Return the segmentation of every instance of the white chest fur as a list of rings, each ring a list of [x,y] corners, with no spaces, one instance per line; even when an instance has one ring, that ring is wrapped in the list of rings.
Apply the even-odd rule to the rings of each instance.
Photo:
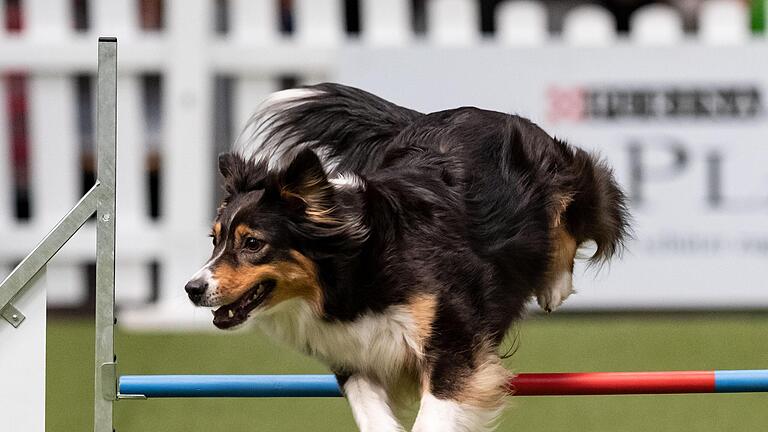
[[[351,322],[330,322],[318,319],[307,303],[301,300],[289,300],[256,317],[260,327],[269,335],[332,366],[343,367],[375,376],[385,382],[395,378],[400,374],[407,362],[422,356],[421,342],[417,340],[417,331],[411,311],[406,306],[394,306],[381,313],[366,314]]]

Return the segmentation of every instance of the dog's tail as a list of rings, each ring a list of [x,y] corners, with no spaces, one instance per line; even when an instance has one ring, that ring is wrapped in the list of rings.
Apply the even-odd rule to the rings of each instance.
[[[289,162],[301,149],[308,147],[317,152],[328,174],[350,171],[364,174],[380,164],[394,137],[423,114],[399,106],[362,90],[337,84],[325,83],[286,90],[275,93],[262,103],[251,118],[235,144],[236,150],[245,158],[267,162],[269,169],[279,169]]]
[[[570,204],[565,211],[565,218],[571,231],[578,243],[591,240],[596,243],[597,248],[590,260],[594,263],[603,263],[623,250],[626,241],[631,235],[629,223],[630,219],[626,197],[615,181],[612,169],[604,162],[597,157],[581,149],[572,147],[574,156],[571,167],[573,176],[574,193]]]

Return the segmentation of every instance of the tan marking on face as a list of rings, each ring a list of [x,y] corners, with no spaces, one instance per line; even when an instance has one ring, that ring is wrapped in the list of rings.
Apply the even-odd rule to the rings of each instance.
[[[277,284],[263,306],[269,308],[289,299],[300,297],[306,300],[319,315],[322,311],[323,299],[315,264],[308,258],[296,251],[289,252],[295,261],[278,261],[265,264],[253,265],[248,264],[235,267],[227,263],[217,265],[212,272],[219,285],[219,291],[225,304],[233,303],[258,283],[267,280],[274,280]]]
[[[243,240],[249,237],[253,237],[259,240],[263,240],[264,236],[262,232],[257,230],[253,230],[244,224],[239,224],[235,230],[235,247],[237,248],[241,247]]]
[[[290,262],[280,263],[277,268],[282,275],[282,279],[278,279],[278,284],[273,293],[267,301],[267,306],[271,307],[289,299],[298,298],[302,298],[307,301],[318,315],[322,314],[323,302],[323,294],[320,285],[316,266],[312,260],[297,251],[293,250],[289,253],[295,262]]]
[[[220,222],[216,222],[213,226],[212,231],[213,234],[216,239],[218,239],[221,233],[221,230],[222,226]]]

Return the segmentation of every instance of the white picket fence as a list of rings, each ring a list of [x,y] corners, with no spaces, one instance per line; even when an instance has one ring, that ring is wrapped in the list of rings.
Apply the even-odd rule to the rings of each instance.
[[[618,40],[612,15],[597,6],[576,7],[566,16],[561,37],[548,35],[545,7],[534,1],[506,1],[496,9],[496,37],[483,41],[479,28],[477,1],[469,0],[429,0],[427,10],[427,31],[423,38],[412,33],[410,0],[361,0],[361,35],[351,40],[344,31],[342,0],[294,0],[294,34],[287,36],[279,32],[275,0],[229,0],[229,31],[225,36],[213,32],[213,0],[165,0],[165,30],[153,33],[139,29],[137,0],[90,1],[91,30],[77,33],[71,27],[71,1],[23,0],[24,30],[17,35],[0,31],[0,74],[10,71],[28,71],[28,117],[32,220],[20,222],[13,217],[6,104],[0,103],[0,265],[8,266],[23,256],[80,196],[80,146],[77,139],[75,92],[71,77],[77,72],[95,73],[97,36],[117,36],[119,41],[119,124],[117,292],[119,302],[143,301],[150,291],[149,261],[160,263],[160,297],[157,303],[122,315],[125,322],[139,328],[144,324],[161,325],[210,319],[189,307],[182,288],[188,276],[205,260],[210,248],[206,235],[214,207],[215,157],[213,138],[213,83],[216,76],[234,77],[233,125],[238,131],[262,97],[278,88],[278,75],[295,75],[304,83],[333,79],[340,54],[345,47],[395,47],[418,42],[438,46],[471,46],[482,44],[509,46],[552,44],[606,46]],[[162,216],[158,221],[148,218],[144,134],[140,74],[148,72],[160,73],[164,84],[162,107]],[[62,252],[48,270],[50,302],[75,303],[83,294],[84,279],[78,265],[93,259],[95,228],[89,225]],[[702,9],[697,39],[706,44],[737,44],[750,39],[748,13],[741,1],[712,0]],[[634,14],[629,41],[641,45],[670,45],[683,41],[682,21],[673,8],[652,4]],[[5,101],[5,86],[0,86],[0,101]]]

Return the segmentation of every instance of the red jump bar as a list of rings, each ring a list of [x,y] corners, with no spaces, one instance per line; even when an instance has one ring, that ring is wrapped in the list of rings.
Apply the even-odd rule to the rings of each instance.
[[[525,396],[568,395],[605,395],[628,394],[663,394],[686,393],[711,393],[715,391],[715,375],[713,371],[678,371],[674,372],[606,372],[584,373],[533,373],[521,374],[509,381],[510,391],[515,395]]]
[[[642,394],[768,392],[768,370],[721,370],[716,371],[630,372],[560,373],[523,373],[509,381],[509,391],[515,396],[601,395]],[[334,375],[134,375],[119,377],[119,398],[214,397],[340,397],[342,395]]]

